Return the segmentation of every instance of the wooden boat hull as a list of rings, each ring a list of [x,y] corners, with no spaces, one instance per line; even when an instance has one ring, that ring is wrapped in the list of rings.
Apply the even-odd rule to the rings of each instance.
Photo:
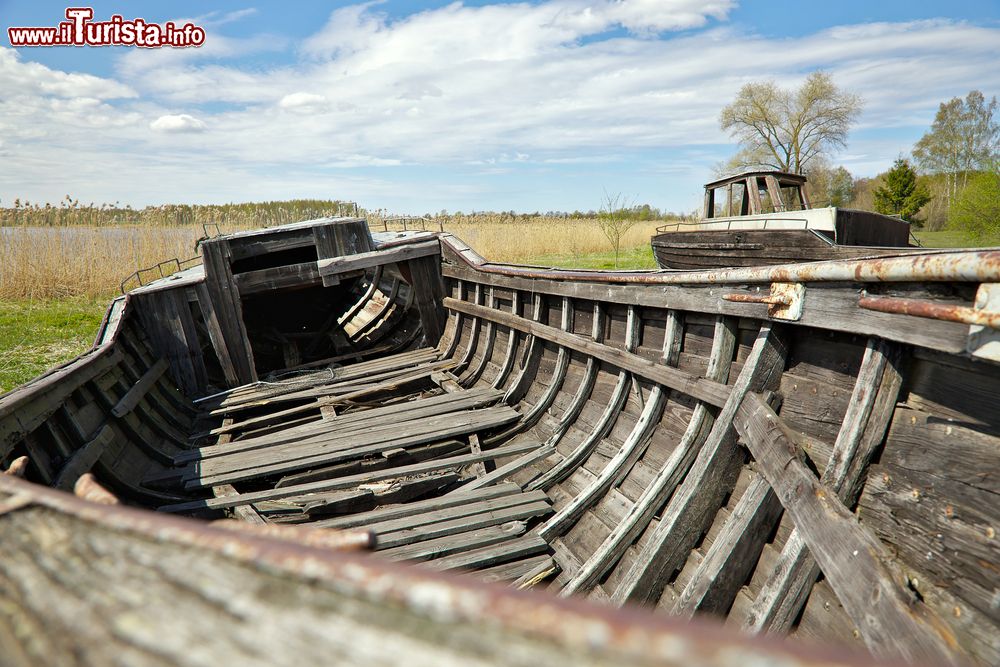
[[[553,271],[488,263],[446,233],[370,238],[355,221],[336,220],[256,236],[219,238],[206,254],[205,271],[160,282],[115,302],[94,351],[0,398],[0,462],[28,458],[27,481],[0,481],[0,578],[21,585],[1,588],[0,601],[31,618],[64,599],[55,624],[64,630],[50,658],[0,613],[0,644],[35,662],[110,662],[113,649],[153,664],[146,651],[180,664],[202,664],[189,647],[204,639],[206,655],[386,657],[405,650],[419,661],[463,661],[472,651],[492,662],[567,655],[587,661],[736,664],[743,654],[795,664],[851,664],[855,657],[743,638],[735,630],[821,640],[890,660],[997,662],[996,572],[981,565],[998,560],[996,484],[1000,379],[990,336],[953,320],[916,318],[899,303],[987,318],[1000,255],[986,252],[679,274]],[[293,320],[314,327],[297,338],[265,316],[290,292],[300,292],[297,307],[327,315]],[[166,626],[185,641],[155,630],[137,586],[175,615]],[[676,618],[726,617],[733,630],[680,630]],[[316,260],[288,253],[288,243],[304,243],[305,229],[313,236]],[[260,305],[240,291],[270,283],[275,298]],[[223,609],[234,617],[217,625],[189,623]],[[436,571],[470,570],[488,586]],[[232,257],[266,247],[263,257],[242,265]],[[339,250],[322,255],[323,235],[341,239]],[[762,289],[781,296],[782,303],[761,303]],[[236,307],[259,311],[256,318],[236,318]],[[500,586],[536,588],[529,597]],[[560,601],[553,594],[602,602]]]
[[[890,256],[919,252],[924,249],[911,247],[886,247],[862,245],[837,245],[820,233],[809,230],[743,230],[739,231],[690,231],[657,233],[651,241],[655,258],[661,268],[679,270],[700,270],[717,268],[774,265],[803,262],[856,259],[869,257]]]

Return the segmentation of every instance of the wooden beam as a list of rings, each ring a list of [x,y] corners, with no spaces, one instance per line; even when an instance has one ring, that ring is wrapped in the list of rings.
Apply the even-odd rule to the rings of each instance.
[[[580,382],[569,405],[563,413],[555,430],[546,441],[546,445],[556,446],[574,424],[592,392],[600,364],[592,357],[588,357],[583,378]],[[541,475],[531,481],[525,488],[529,489],[547,489],[563,480],[577,468],[570,456],[565,458]],[[594,341],[598,343],[603,340],[605,313],[601,302],[594,302],[591,334]],[[560,346],[560,360],[565,353],[566,364],[557,368],[562,374],[558,386],[562,386],[570,354],[566,347]],[[572,319],[566,309],[564,301],[563,321],[562,319],[563,330],[569,332],[572,328]]]
[[[755,566],[765,543],[782,513],[782,507],[766,480],[758,475],[744,492],[703,559],[682,591],[673,608],[673,614],[683,618],[691,618],[696,611],[725,615],[745,581]]]
[[[144,373],[141,377],[112,408],[111,413],[114,417],[122,417],[133,410],[139,402],[169,367],[169,363],[165,359],[161,359]]]
[[[515,328],[522,332],[532,334],[621,368],[712,405],[722,407],[732,391],[729,387],[720,383],[704,379],[680,370],[658,364],[636,354],[594,342],[575,334],[488,308],[446,297],[444,303],[447,308]]]
[[[527,410],[519,421],[508,429],[488,438],[486,443],[493,444],[506,441],[513,436],[534,426],[550,407],[563,385],[570,361],[570,353],[565,347],[559,346],[553,372],[549,383],[541,397]],[[569,298],[562,298],[561,325],[563,331],[571,331],[573,323],[573,303]],[[588,359],[588,374],[580,387],[580,391],[586,390],[583,400],[590,391],[589,387],[593,380],[589,374],[590,362]],[[548,442],[557,442],[562,436],[561,426]],[[504,402],[514,405],[512,388],[504,398]],[[595,320],[599,320],[600,306],[595,304]],[[521,397],[527,390],[526,386],[519,390]],[[536,373],[538,360],[535,360],[535,367],[532,373]],[[533,336],[533,342],[538,342],[538,338]]]
[[[55,488],[70,491],[81,475],[89,471],[99,459],[109,445],[113,443],[115,434],[113,430],[109,424],[105,424],[66,461],[53,484]]]
[[[611,532],[598,549],[596,549],[567,584],[566,589],[589,590],[614,566],[648,526],[652,519],[672,495],[689,469],[708,435],[714,418],[704,403],[699,402],[695,406],[685,432],[656,476],[633,505],[626,516]],[[737,323],[733,318],[719,318],[716,322],[713,343],[705,376],[723,383],[728,379],[736,343]],[[665,342],[672,341],[666,362],[676,366],[680,351],[677,344],[683,339],[682,323],[674,311],[670,311]]]
[[[411,259],[407,263],[415,304],[417,308],[423,333],[424,345],[436,347],[442,336],[447,315],[442,305],[445,292],[439,255],[435,254]]]
[[[646,541],[634,563],[612,595],[612,601],[620,605],[628,601],[653,603],[658,599],[674,571],[681,567],[699,538],[708,527],[717,511],[725,494],[731,490],[742,464],[742,458],[738,453],[732,428],[733,419],[744,396],[753,391],[760,391],[776,387],[784,367],[787,350],[783,338],[778,331],[766,324],[761,329],[727,400],[719,414],[705,443],[680,486],[675,492],[655,529]]]
[[[595,478],[540,529],[539,534],[550,541],[563,534],[622,477],[644,452],[653,429],[659,419],[663,404],[663,389],[658,384],[651,393],[635,425],[616,454]],[[580,466],[600,441],[604,439],[613,426],[627,399],[632,377],[627,371],[621,371],[612,397],[590,435],[566,459],[574,469]],[[635,307],[629,307],[627,317],[625,347],[632,353],[638,344],[641,325]]]
[[[220,360],[225,353],[232,363],[234,372],[239,384],[243,384],[256,381],[257,377],[252,350],[244,323],[240,295],[234,279],[230,263],[231,259],[228,243],[225,239],[206,241],[201,245],[206,274],[205,284],[210,302],[217,318],[224,353],[220,352]]]
[[[321,284],[322,280],[315,262],[305,262],[238,273],[234,277],[235,283],[241,295],[253,294],[291,287],[304,287]]]
[[[750,215],[759,215],[763,213],[763,207],[760,195],[758,182],[756,176],[749,176],[745,182],[750,204]]]
[[[505,402],[512,405],[520,401],[528,391],[530,384],[537,373],[539,363],[543,349],[543,345],[537,337],[529,335],[525,342],[526,348],[519,368],[504,397]],[[535,294],[532,319],[537,322],[541,322],[547,310],[546,301],[542,294]],[[461,313],[456,315],[461,318]]]
[[[821,481],[832,488],[847,507],[854,506],[868,463],[884,438],[900,391],[901,377],[899,370],[900,352],[898,345],[870,338],[867,346],[847,410],[831,456],[825,467]],[[763,586],[743,620],[743,628],[750,632],[785,632],[789,630],[803,607],[820,570],[802,539],[801,533],[796,527],[790,535]]]
[[[786,206],[784,202],[778,182],[774,176],[769,175],[765,177],[766,187],[772,202],[772,206],[775,212],[782,212],[786,210]]]
[[[436,238],[435,240],[404,244],[381,250],[377,250],[344,256],[317,260],[319,275],[323,277],[332,276],[350,271],[372,268],[381,265],[406,261],[440,254],[440,245]]]
[[[760,396],[750,393],[741,401],[734,425],[760,467],[761,472],[775,491],[836,595],[862,635],[867,646],[876,656],[929,664],[958,664],[963,661],[956,652],[958,644],[943,622],[909,592],[905,576],[893,564],[893,557],[882,544],[842,503],[834,490],[820,482],[807,467],[789,429]]]

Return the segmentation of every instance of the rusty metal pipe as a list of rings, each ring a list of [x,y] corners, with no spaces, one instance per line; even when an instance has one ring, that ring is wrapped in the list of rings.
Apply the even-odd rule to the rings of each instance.
[[[724,301],[748,303],[789,306],[792,300],[787,297],[766,295],[742,294],[735,293],[731,294],[726,294],[721,297]]]
[[[965,306],[942,304],[922,300],[888,297],[874,297],[864,294],[859,298],[858,305],[864,309],[887,313],[908,315],[918,317],[955,322],[970,325],[980,325],[1000,330],[1000,312],[983,310]]]
[[[438,235],[443,243],[464,263],[484,272],[518,277],[560,280],[591,280],[606,283],[672,285],[783,282],[874,282],[945,281],[1000,282],[1000,249],[968,251],[920,251],[898,255],[771,266],[695,271],[601,271],[571,270],[489,263],[463,242],[448,233]]]

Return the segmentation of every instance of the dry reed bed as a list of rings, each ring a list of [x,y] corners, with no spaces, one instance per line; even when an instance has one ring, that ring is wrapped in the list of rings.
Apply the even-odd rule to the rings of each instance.
[[[172,258],[185,259],[196,255],[195,242],[204,233],[200,225],[165,225],[149,226],[115,225],[97,226],[70,225],[46,227],[0,227],[0,300],[44,299],[80,296],[105,298],[117,294],[120,282],[133,272]],[[542,260],[548,256],[572,256],[610,252],[610,246],[593,219],[531,218],[525,220],[499,221],[485,215],[482,219],[467,216],[457,221],[448,220],[443,223],[444,230],[456,235],[488,259],[500,262],[528,262]],[[639,222],[623,238],[622,249],[647,245],[657,222]],[[427,221],[427,229],[438,230],[438,221]],[[381,223],[372,220],[373,231],[381,230]],[[233,231],[240,227],[226,226],[223,232]],[[389,228],[401,228],[397,222]]]
[[[69,226],[65,227],[9,227],[0,229],[0,299],[12,300],[60,298],[76,296],[107,297],[117,293],[120,281],[133,272],[173,257],[186,258],[195,255],[194,243],[202,233],[201,226],[159,227],[115,226],[90,227]]]

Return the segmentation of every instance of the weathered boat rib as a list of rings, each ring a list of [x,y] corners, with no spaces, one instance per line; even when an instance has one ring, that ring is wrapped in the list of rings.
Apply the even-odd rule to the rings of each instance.
[[[377,559],[416,561],[423,569],[473,569],[485,580],[622,604],[645,603],[662,618],[715,614],[751,632],[783,632],[863,645],[876,656],[938,663],[1000,661],[994,598],[1000,576],[975,564],[996,560],[996,449],[1000,439],[997,365],[956,355],[974,354],[968,327],[859,308],[862,285],[937,302],[968,304],[979,282],[1000,280],[996,253],[924,255],[905,266],[898,259],[689,273],[593,273],[491,265],[448,234],[356,239],[363,226],[349,219],[215,239],[215,276],[233,276],[210,290],[197,270],[147,287],[113,304],[93,352],[0,398],[0,462],[37,482],[72,489],[78,480],[108,487],[86,495],[210,518],[231,516],[279,533],[227,534],[226,542],[279,554],[307,528],[373,531],[375,557],[349,556],[377,570]],[[146,514],[101,514],[40,490],[35,510],[11,487],[0,531],[29,545],[87,515],[111,545],[130,539],[110,522],[122,520],[132,534],[148,535],[175,520]],[[800,319],[771,318],[761,305],[724,299],[774,282],[803,284]],[[258,555],[240,564],[205,546],[210,538],[197,557],[215,568],[264,582]],[[279,302],[266,285],[301,310],[293,327],[267,321]],[[21,559],[0,566],[0,577],[37,576]],[[141,538],[149,558],[175,553],[174,546]],[[198,339],[202,365],[169,341]],[[245,345],[230,321],[237,307],[244,321]],[[385,582],[430,575],[391,570]],[[348,557],[311,550],[318,564]],[[201,534],[182,522],[168,534]]]

